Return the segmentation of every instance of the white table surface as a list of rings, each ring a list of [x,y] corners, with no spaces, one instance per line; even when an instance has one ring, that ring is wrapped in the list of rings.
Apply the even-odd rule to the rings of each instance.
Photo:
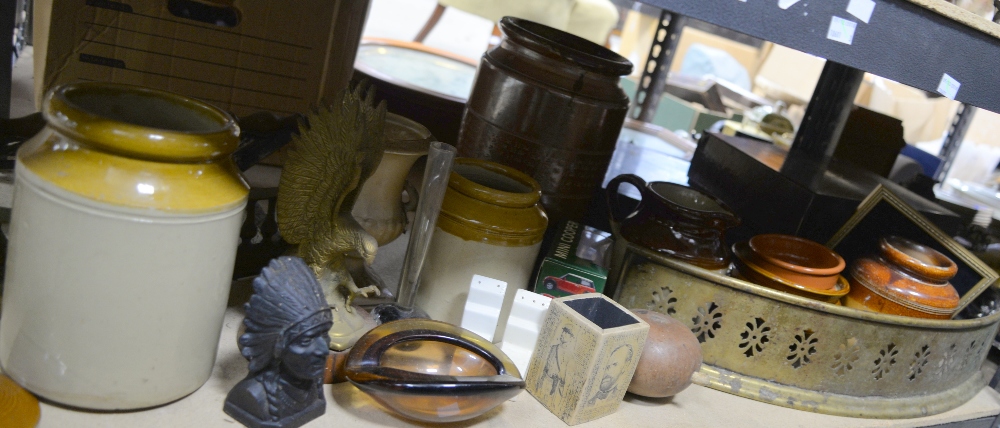
[[[772,427],[901,427],[928,426],[1000,414],[1000,394],[986,387],[965,404],[949,412],[924,418],[897,420],[876,420],[841,417],[811,413],[758,402],[696,385],[692,386],[670,399],[650,400],[628,394],[617,413],[577,426],[582,427]],[[233,306],[227,310],[215,368],[209,381],[193,394],[167,405],[142,411],[126,412],[89,412],[67,409],[43,402],[40,427],[109,427],[206,427],[220,427],[232,428],[241,426],[221,410],[227,391],[247,374],[247,363],[237,350],[236,333],[242,320],[242,310]],[[352,427],[410,426],[414,423],[389,413],[348,382],[324,387],[328,406],[325,414],[304,426],[309,427],[347,426]],[[516,427],[557,427],[566,425],[525,391],[514,398],[478,418],[451,426]]]

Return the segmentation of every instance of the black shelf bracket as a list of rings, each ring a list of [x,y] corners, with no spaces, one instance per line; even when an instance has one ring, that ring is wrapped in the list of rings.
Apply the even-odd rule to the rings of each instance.
[[[645,122],[652,122],[665,86],[669,71],[684,24],[685,19],[682,15],[672,14],[664,10],[661,14],[647,60],[638,85],[630,117]]]
[[[791,148],[782,166],[781,173],[802,185],[813,190],[822,178],[828,166],[845,125],[864,74],[861,70],[827,60],[806,110],[804,117]]]
[[[942,159],[941,163],[933,178],[940,183],[944,180],[953,163],[977,109],[976,107],[962,103],[959,106],[955,116],[953,118],[947,134],[943,142],[941,150],[938,156]]]

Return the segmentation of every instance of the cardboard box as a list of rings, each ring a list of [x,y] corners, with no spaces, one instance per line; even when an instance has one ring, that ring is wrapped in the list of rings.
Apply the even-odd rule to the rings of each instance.
[[[653,119],[652,123],[674,132],[681,130],[689,133],[700,132],[709,127],[719,120],[731,119],[737,121],[742,120],[742,114],[731,114],[724,112],[712,111],[697,103],[688,102],[668,93],[663,93],[661,99]],[[623,89],[630,98],[635,98],[637,83],[631,79],[623,77],[620,81]]]
[[[742,115],[733,116],[724,112],[711,111],[696,103],[688,102],[666,92],[662,97],[652,123],[673,131],[683,131],[691,133],[698,133],[711,126],[719,120],[742,120]]]
[[[811,98],[813,92],[826,61],[821,58],[776,44],[769,49],[761,63],[754,78],[754,93],[775,100],[783,100],[790,104],[807,104]]]
[[[239,115],[265,110],[283,114],[304,112],[346,86],[353,71],[353,63],[368,9],[369,0],[288,0],[279,2],[262,0],[82,0],[70,1],[36,0],[35,5],[35,65],[36,105],[40,105],[46,90],[55,85],[77,81],[105,81],[159,88],[204,100]]]
[[[942,97],[930,98],[923,91],[879,77],[875,76],[871,79],[871,88],[866,107],[878,112],[900,119],[904,130],[904,139],[910,144],[938,139],[946,132],[953,119],[959,102]]]
[[[555,241],[550,247],[539,268],[534,289],[536,293],[557,297],[588,293],[601,293],[607,280],[608,268],[607,257],[612,240],[610,234],[573,221],[566,221],[560,225]]]
[[[752,80],[761,60],[761,49],[692,27],[684,27],[677,45],[674,58],[670,68],[670,72],[679,72],[686,54],[691,45],[698,43],[725,51],[746,69],[748,77]]]

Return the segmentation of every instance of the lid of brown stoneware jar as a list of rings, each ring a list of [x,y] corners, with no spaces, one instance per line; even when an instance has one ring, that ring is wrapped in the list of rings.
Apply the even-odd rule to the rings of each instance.
[[[595,43],[575,35],[524,19],[507,16],[501,19],[499,26],[505,37],[543,56],[559,60],[567,61],[577,65],[586,71],[611,76],[620,76],[629,74],[632,70],[632,63],[620,55]]]
[[[889,236],[880,239],[880,249],[883,257],[910,273],[923,278],[931,282],[946,282],[957,274],[957,265],[949,258],[943,254],[931,248],[898,236]]]
[[[851,276],[875,293],[896,303],[919,310],[936,313],[950,313],[958,306],[959,296],[954,287],[947,281],[957,272],[954,262],[939,252],[903,238],[893,236],[880,239],[880,256],[871,258],[863,258],[856,261],[852,267]]]

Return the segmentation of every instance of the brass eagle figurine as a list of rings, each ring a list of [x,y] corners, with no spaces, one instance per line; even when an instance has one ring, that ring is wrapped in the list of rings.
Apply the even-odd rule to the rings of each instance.
[[[298,254],[313,270],[333,311],[334,323],[331,333],[331,349],[342,350],[350,347],[365,330],[366,320],[350,306],[356,296],[366,296],[370,293],[380,294],[381,281],[370,269],[378,248],[377,240],[364,230],[350,214],[363,184],[375,170],[381,160],[385,145],[384,127],[385,103],[374,106],[374,90],[363,83],[340,92],[330,105],[313,111],[300,126],[300,133],[292,139],[280,179],[277,203],[277,220],[280,233],[287,242],[298,245]]]

